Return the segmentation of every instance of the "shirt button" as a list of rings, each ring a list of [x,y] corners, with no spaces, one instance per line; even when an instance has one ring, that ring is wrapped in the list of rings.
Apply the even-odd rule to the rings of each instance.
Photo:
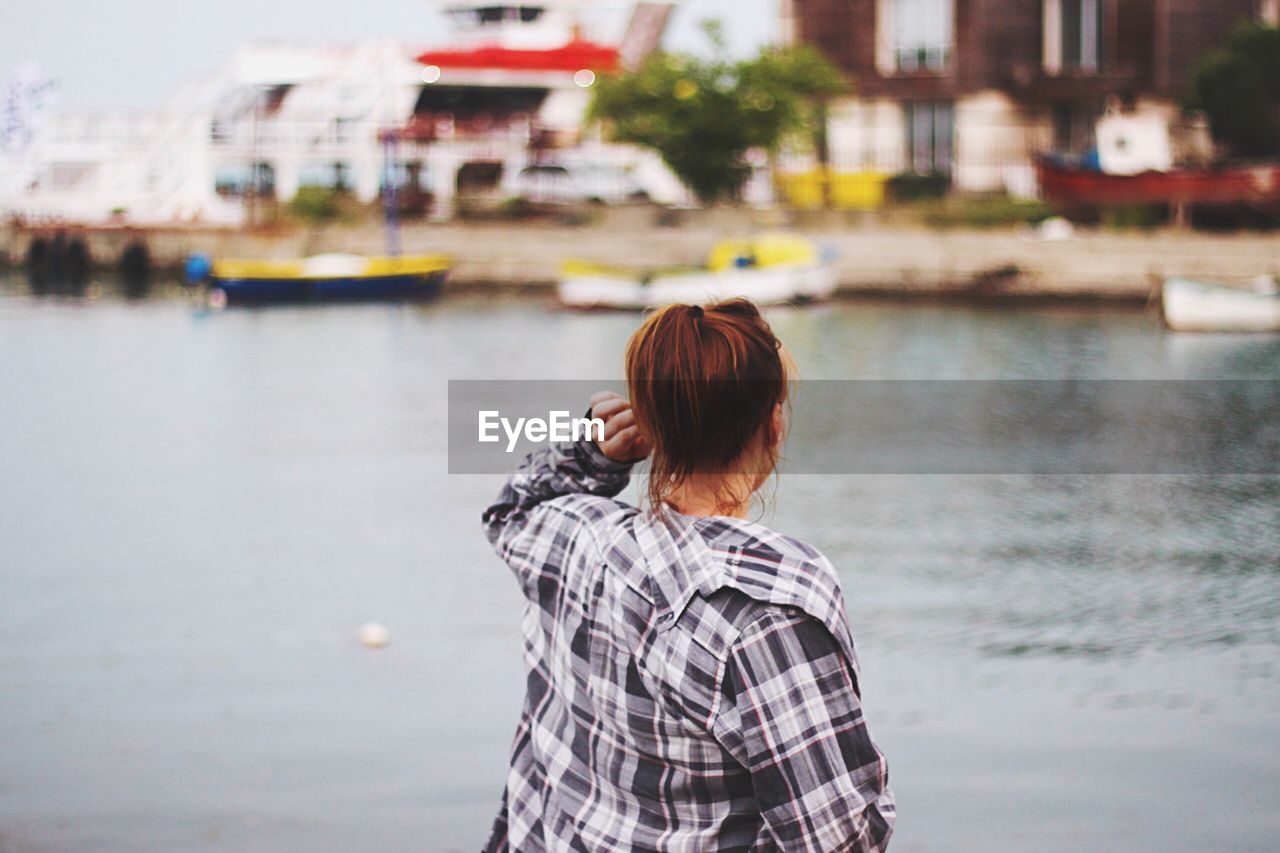
[[[670,613],[665,613],[660,616],[658,621],[661,623],[666,623],[671,621],[674,616]]]

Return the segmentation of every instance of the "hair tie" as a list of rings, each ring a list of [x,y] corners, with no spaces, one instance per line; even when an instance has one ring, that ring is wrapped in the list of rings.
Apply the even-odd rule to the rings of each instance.
[[[699,305],[691,305],[689,313],[694,321],[699,321],[703,319],[704,315],[704,309]]]

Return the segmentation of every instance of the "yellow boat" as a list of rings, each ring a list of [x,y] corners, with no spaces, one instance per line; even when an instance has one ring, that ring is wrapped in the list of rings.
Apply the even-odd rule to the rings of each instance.
[[[712,248],[706,267],[647,272],[615,268],[584,261],[568,261],[563,264],[558,289],[559,300],[569,307],[641,309],[675,302],[704,303],[742,296],[761,304],[816,301],[831,297],[837,284],[833,255],[797,234],[766,234],[756,238],[723,240]]]
[[[434,296],[440,291],[452,263],[447,255],[376,257],[343,254],[324,254],[302,259],[281,261],[220,259],[213,262],[209,275],[210,283],[209,298],[211,304],[332,301],[354,301],[388,299],[416,299]]]

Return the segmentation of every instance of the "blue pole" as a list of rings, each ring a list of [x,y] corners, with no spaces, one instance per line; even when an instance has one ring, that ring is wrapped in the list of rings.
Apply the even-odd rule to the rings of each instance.
[[[401,255],[401,246],[399,224],[398,183],[397,133],[393,130],[384,130],[382,134],[384,158],[384,214],[387,236],[387,249],[389,255],[395,257]]]

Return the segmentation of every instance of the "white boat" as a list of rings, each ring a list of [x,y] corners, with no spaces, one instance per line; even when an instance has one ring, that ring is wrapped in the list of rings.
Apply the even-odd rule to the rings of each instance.
[[[1280,290],[1274,277],[1260,277],[1251,290],[1178,278],[1165,279],[1162,292],[1162,300],[1164,319],[1169,328],[1178,331],[1225,332],[1257,332],[1280,331]]]
[[[837,283],[833,257],[802,237],[775,233],[749,240],[727,240],[717,244],[712,250],[706,267],[647,272],[614,268],[590,262],[570,260],[563,265],[557,296],[564,305],[577,308],[641,309],[672,303],[707,303],[743,296],[759,304],[818,301],[831,297]]]

